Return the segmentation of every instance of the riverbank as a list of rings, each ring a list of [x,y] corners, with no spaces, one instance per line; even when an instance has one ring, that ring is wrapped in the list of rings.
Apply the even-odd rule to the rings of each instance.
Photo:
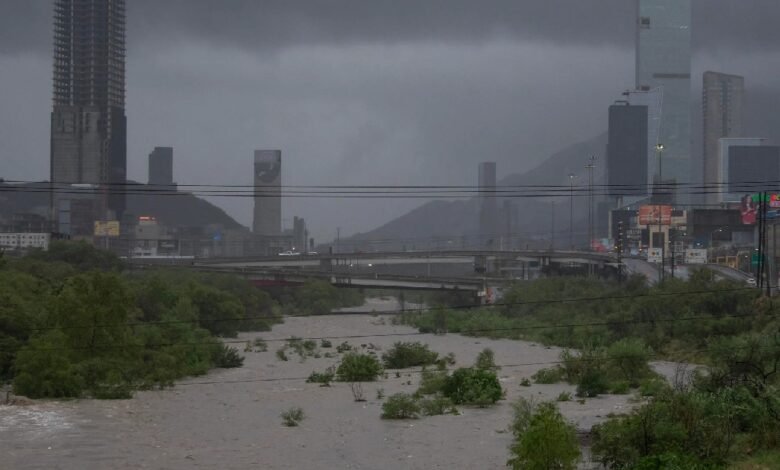
[[[269,344],[267,352],[247,352],[243,368],[215,371],[204,376],[178,382],[172,390],[139,392],[134,399],[111,401],[86,400],[36,403],[25,407],[0,406],[0,452],[3,468],[161,468],[172,469],[207,468],[261,468],[282,469],[319,468],[376,469],[393,468],[502,468],[507,460],[511,434],[506,431],[512,417],[510,402],[521,396],[538,400],[554,400],[562,391],[574,392],[574,387],[565,384],[521,386],[522,379],[558,360],[560,350],[522,341],[485,339],[450,335],[419,334],[411,327],[391,324],[389,315],[333,315],[289,318],[269,332],[240,334],[239,340],[252,341],[260,336]],[[378,389],[386,396],[399,392],[413,392],[419,384],[419,374],[408,371],[390,372],[387,379],[363,385],[366,402],[355,402],[348,384],[334,383],[330,388],[304,382],[310,373],[338,363],[338,357],[302,358],[290,353],[288,362],[278,359],[274,353],[288,337],[329,338],[334,347],[345,340],[356,347],[375,345],[379,354],[397,341],[421,341],[440,354],[454,353],[458,366],[470,365],[483,348],[492,348],[497,363],[503,366],[498,374],[507,396],[496,407],[485,409],[461,408],[462,415],[439,416],[409,421],[380,420],[382,400],[377,399]],[[629,395],[609,395],[581,402],[559,402],[561,412],[582,431],[612,414],[630,410]],[[306,417],[298,428],[283,427],[279,414],[290,407],[302,407]],[[661,370],[668,375],[674,374],[674,365],[662,365]]]

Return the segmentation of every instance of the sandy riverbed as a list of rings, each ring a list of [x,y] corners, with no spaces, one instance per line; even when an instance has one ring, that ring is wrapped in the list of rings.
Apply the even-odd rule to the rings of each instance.
[[[552,401],[561,391],[575,391],[566,384],[521,386],[519,382],[558,358],[559,350],[519,341],[416,334],[413,328],[391,325],[388,317],[365,315],[290,318],[270,332],[242,334],[241,339],[261,337],[269,341],[269,352],[247,354],[243,368],[214,371],[206,376],[180,382],[172,390],[138,393],[132,400],[104,401],[37,402],[30,406],[0,408],[0,469],[206,468],[242,469],[251,468],[287,469],[320,468],[359,469],[504,468],[511,436],[506,430],[511,420],[510,402],[520,396]],[[382,388],[387,396],[397,392],[412,392],[418,387],[419,375],[402,372],[400,379],[391,371],[385,381],[363,385],[367,402],[356,403],[347,384],[335,384],[329,389],[306,383],[303,378],[338,362],[338,358],[309,358],[303,361],[292,353],[288,362],[278,360],[273,352],[290,336],[331,338],[335,347],[346,336],[366,336],[346,340],[356,346],[373,344],[385,350],[396,341],[422,341],[441,354],[455,353],[457,365],[471,365],[479,351],[487,347],[494,350],[497,363],[506,365],[498,372],[508,398],[490,409],[462,408],[460,416],[439,416],[410,421],[381,421],[381,400],[376,399],[376,390]],[[607,396],[585,401],[560,403],[563,414],[584,431],[610,414],[629,410],[629,396]],[[281,425],[280,412],[291,407],[302,407],[306,416],[300,427],[290,428]],[[665,364],[661,369],[671,374],[674,365]]]

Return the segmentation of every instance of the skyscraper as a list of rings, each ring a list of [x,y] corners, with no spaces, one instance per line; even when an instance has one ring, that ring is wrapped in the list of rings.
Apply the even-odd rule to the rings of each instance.
[[[281,234],[281,150],[255,150],[254,155],[254,207],[253,230],[255,234],[267,236],[277,236]]]
[[[148,169],[148,183],[152,185],[173,186],[173,147],[155,147],[149,156]]]
[[[638,10],[636,56],[636,89],[642,91],[660,89],[662,93],[661,119],[658,143],[664,145],[662,173],[660,177],[664,182],[691,183],[691,0],[638,0]],[[676,200],[685,202],[687,196],[683,194],[678,194]],[[654,179],[660,179],[656,169]]]
[[[703,182],[707,187],[706,203],[719,203],[718,184],[726,182],[719,180],[719,139],[742,137],[743,125],[744,77],[713,72],[705,72],[703,78],[703,163],[702,168]]]
[[[51,116],[51,132],[50,175],[53,185],[78,184],[90,184],[99,186],[96,217],[119,219],[125,207],[125,200],[121,186],[126,180],[125,56],[125,0],[54,0],[54,39],[53,110]]]
[[[494,245],[498,236],[498,212],[496,196],[496,162],[484,162],[479,164],[478,170],[479,208],[479,226],[480,244],[489,247]]]
[[[610,106],[607,151],[607,180],[611,195],[616,197],[625,202],[633,202],[632,200],[647,196],[648,180],[648,106],[634,106],[625,102]]]

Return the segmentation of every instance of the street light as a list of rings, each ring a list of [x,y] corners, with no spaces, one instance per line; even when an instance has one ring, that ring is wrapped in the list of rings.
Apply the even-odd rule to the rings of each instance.
[[[573,189],[574,183],[574,179],[576,179],[577,175],[571,173],[568,175],[570,183],[570,249],[574,251],[573,232],[573,211],[574,193]]]
[[[658,211],[658,239],[661,245],[661,265],[659,273],[659,283],[663,281],[665,274],[665,240],[663,240],[662,223],[662,211],[659,202],[661,201],[656,201]],[[656,145],[656,153],[657,151],[659,169],[658,176],[658,186],[663,185],[662,166],[662,158],[665,145],[660,143]]]

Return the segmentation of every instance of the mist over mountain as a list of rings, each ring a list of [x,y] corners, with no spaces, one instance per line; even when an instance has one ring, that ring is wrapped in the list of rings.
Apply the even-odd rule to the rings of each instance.
[[[161,223],[168,226],[203,227],[210,225],[219,225],[226,229],[240,229],[244,228],[222,209],[211,203],[188,192],[179,191],[175,195],[163,196],[154,193],[140,194],[146,186],[139,184],[134,192],[127,194],[127,212],[135,216],[153,216]],[[0,219],[9,220],[14,214],[31,213],[47,216],[49,211],[48,182],[17,184],[0,183]]]

